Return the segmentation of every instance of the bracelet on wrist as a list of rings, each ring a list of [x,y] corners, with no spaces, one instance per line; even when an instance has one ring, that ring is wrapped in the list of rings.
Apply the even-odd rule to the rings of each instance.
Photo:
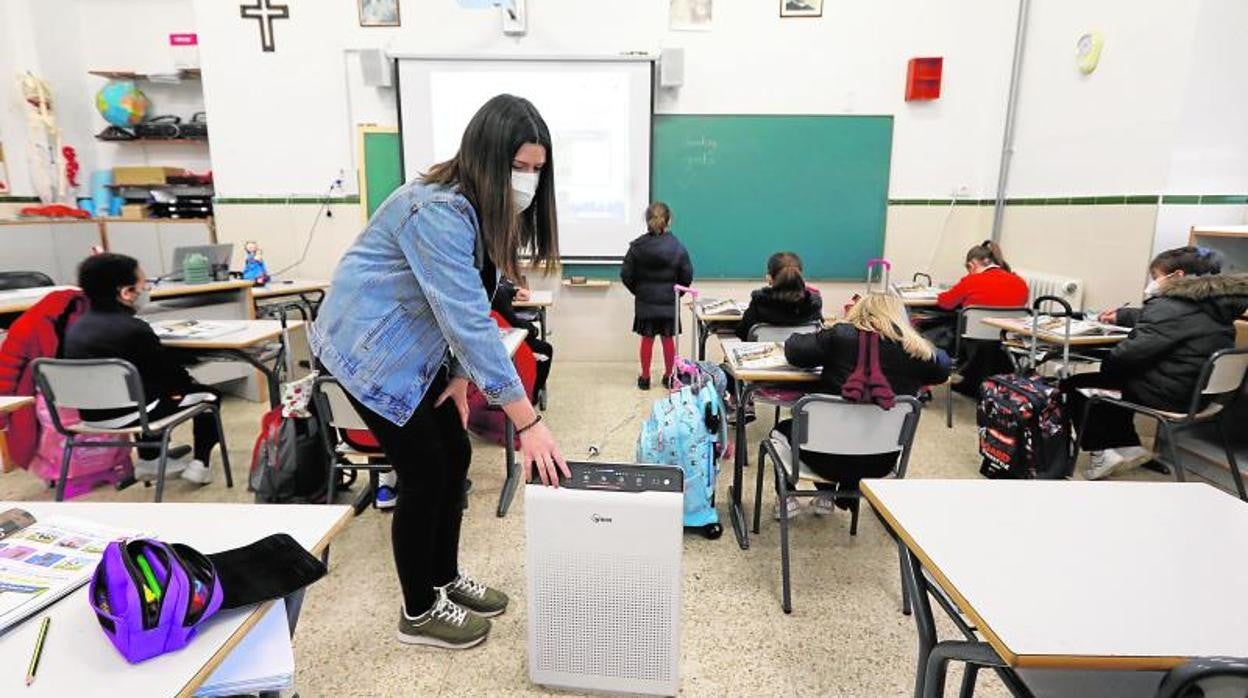
[[[517,429],[516,434],[518,436],[522,435],[542,421],[542,415],[538,414],[532,422],[525,426],[521,428]]]

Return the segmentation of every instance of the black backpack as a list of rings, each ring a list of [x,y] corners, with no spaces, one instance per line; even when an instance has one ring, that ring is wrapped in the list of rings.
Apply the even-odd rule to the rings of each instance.
[[[310,403],[307,408],[312,412],[312,417],[282,417],[282,407],[273,408],[262,417],[261,429],[254,448],[249,483],[250,488],[255,492],[257,503],[317,503],[325,501],[327,491],[330,456],[326,451],[321,431],[321,424],[315,414],[315,406]]]
[[[983,457],[980,473],[988,478],[1031,479],[1066,479],[1073,473],[1074,459],[1071,453],[1070,429],[1064,414],[1063,398],[1060,390],[1037,376],[1005,374],[990,377],[982,383],[980,400],[977,409],[980,453]]]

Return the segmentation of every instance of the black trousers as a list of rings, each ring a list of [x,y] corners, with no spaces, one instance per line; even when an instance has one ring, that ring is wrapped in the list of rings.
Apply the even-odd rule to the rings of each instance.
[[[1081,436],[1081,449],[1085,451],[1097,451],[1113,448],[1139,446],[1141,442],[1135,428],[1132,412],[1101,402],[1094,407],[1088,418],[1086,431]],[[1073,375],[1062,382],[1061,387],[1066,397],[1067,416],[1072,425],[1072,429],[1077,430],[1082,422],[1084,412],[1090,400],[1080,392],[1078,388],[1094,388],[1122,390],[1122,383],[1098,372]],[[1124,396],[1130,401],[1131,396]]]
[[[540,392],[545,388],[550,372],[553,361],[553,347],[547,342],[536,338],[534,334],[530,334],[525,341],[526,345],[536,354],[540,354],[547,357],[547,361],[537,360],[536,365],[535,384],[534,388],[535,394]]]
[[[193,442],[193,457],[208,466],[212,449],[216,446],[219,440],[215,418],[211,413],[204,412],[192,418]],[[164,418],[184,409],[178,406],[180,400],[166,397],[160,399],[154,409],[148,412],[148,421],[153,422]],[[143,446],[136,449],[140,458],[146,460],[157,460],[161,452],[159,446]],[[196,385],[186,392],[191,393],[208,393],[214,395],[219,407],[221,399],[221,393],[214,388]],[[130,426],[138,426],[137,418]]]
[[[458,576],[458,554],[466,476],[471,457],[471,446],[453,402],[448,400],[436,409],[434,404],[449,382],[444,368],[430,385],[424,398],[406,424],[399,427],[352,398],[352,402],[384,450],[397,476],[398,499],[392,515],[392,548],[407,615],[416,616],[432,608],[435,600],[434,587],[446,585]]]

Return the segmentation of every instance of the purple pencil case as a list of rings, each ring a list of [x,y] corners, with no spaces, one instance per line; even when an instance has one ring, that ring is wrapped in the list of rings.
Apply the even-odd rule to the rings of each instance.
[[[201,625],[222,607],[223,593],[216,569],[210,559],[186,545],[164,543],[153,538],[110,542],[91,580],[89,598],[101,627],[119,652],[131,663],[137,663],[161,654],[181,649],[193,639]],[[160,591],[152,590],[153,580]]]

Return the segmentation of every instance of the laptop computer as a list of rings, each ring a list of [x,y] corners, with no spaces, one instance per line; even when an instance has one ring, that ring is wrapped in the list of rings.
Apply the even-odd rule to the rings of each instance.
[[[187,257],[198,253],[208,258],[213,277],[217,278],[220,271],[228,271],[232,257],[234,245],[230,243],[224,244],[175,247],[169,274],[162,279],[168,281],[183,281],[183,266]]]

